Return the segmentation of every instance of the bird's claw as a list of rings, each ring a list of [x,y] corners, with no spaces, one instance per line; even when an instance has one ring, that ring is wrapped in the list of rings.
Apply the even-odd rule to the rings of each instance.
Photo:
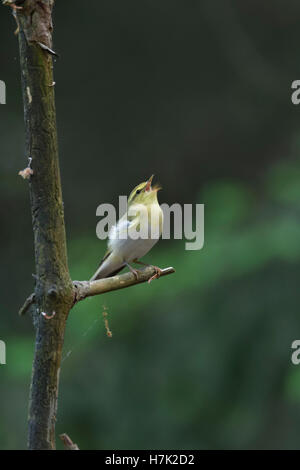
[[[157,266],[153,266],[154,270],[155,268],[155,273],[150,279],[149,277],[148,283],[150,284],[154,279],[158,279],[161,275],[162,274],[162,270],[158,267]]]
[[[134,274],[134,275],[136,279],[137,282],[139,279],[139,271],[134,269],[133,268],[131,272]]]
[[[139,270],[135,269],[130,266],[129,267],[130,271],[135,277],[136,281],[138,281],[139,280],[140,272]]]

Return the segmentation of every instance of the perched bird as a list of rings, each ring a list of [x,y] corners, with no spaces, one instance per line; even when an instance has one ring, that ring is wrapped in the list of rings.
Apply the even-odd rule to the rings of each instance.
[[[163,213],[158,202],[157,195],[158,190],[161,189],[158,185],[151,186],[154,174],[147,181],[140,184],[134,188],[129,197],[127,211],[121,219],[111,229],[109,233],[108,248],[97,270],[90,281],[113,276],[127,266],[138,280],[138,270],[134,269],[129,263],[133,262],[147,266],[149,265],[138,260],[149,252],[158,240],[162,232],[163,220]],[[160,268],[154,266],[156,273],[149,279],[148,283],[160,276],[161,272]]]

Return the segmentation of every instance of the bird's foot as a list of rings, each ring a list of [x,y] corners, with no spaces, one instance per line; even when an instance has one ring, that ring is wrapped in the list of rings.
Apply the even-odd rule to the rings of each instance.
[[[137,281],[139,280],[139,276],[140,272],[136,269],[135,269],[127,263],[125,263],[126,265],[129,269],[131,273],[133,273]]]
[[[133,268],[131,271],[134,275],[137,281],[139,280],[139,276],[140,272],[137,270]]]
[[[149,284],[153,281],[151,280],[157,279],[161,276],[162,272],[162,271],[159,267],[155,266],[151,266],[155,269],[155,274],[150,278],[149,278],[148,282]]]

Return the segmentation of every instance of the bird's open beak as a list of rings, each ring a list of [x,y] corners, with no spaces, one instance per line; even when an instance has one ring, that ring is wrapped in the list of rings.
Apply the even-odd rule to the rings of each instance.
[[[149,191],[151,190],[151,186],[152,180],[154,176],[153,174],[148,180],[145,188],[145,191]]]

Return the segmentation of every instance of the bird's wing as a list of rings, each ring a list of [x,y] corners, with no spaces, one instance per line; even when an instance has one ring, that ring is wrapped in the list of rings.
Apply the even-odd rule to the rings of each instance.
[[[114,247],[118,240],[122,239],[126,240],[128,235],[128,231],[133,228],[138,229],[139,221],[139,217],[128,217],[126,213],[111,229],[109,233],[108,248],[95,273],[90,280],[91,281],[104,277],[108,277],[117,274],[121,270],[122,270],[125,264],[124,263],[121,256],[116,252],[117,250],[114,251]]]
[[[96,271],[90,280],[91,281],[96,280],[98,278],[98,274],[100,269],[104,262],[109,256],[111,254],[111,250],[109,249],[107,249],[104,255],[104,256],[100,262],[98,266]]]
[[[126,213],[115,225],[111,228],[108,236],[109,238],[108,245],[108,249],[110,252],[113,248],[115,240],[126,239],[130,230],[134,228],[138,230],[139,225],[140,221],[139,222],[139,217],[135,216],[130,216]]]

